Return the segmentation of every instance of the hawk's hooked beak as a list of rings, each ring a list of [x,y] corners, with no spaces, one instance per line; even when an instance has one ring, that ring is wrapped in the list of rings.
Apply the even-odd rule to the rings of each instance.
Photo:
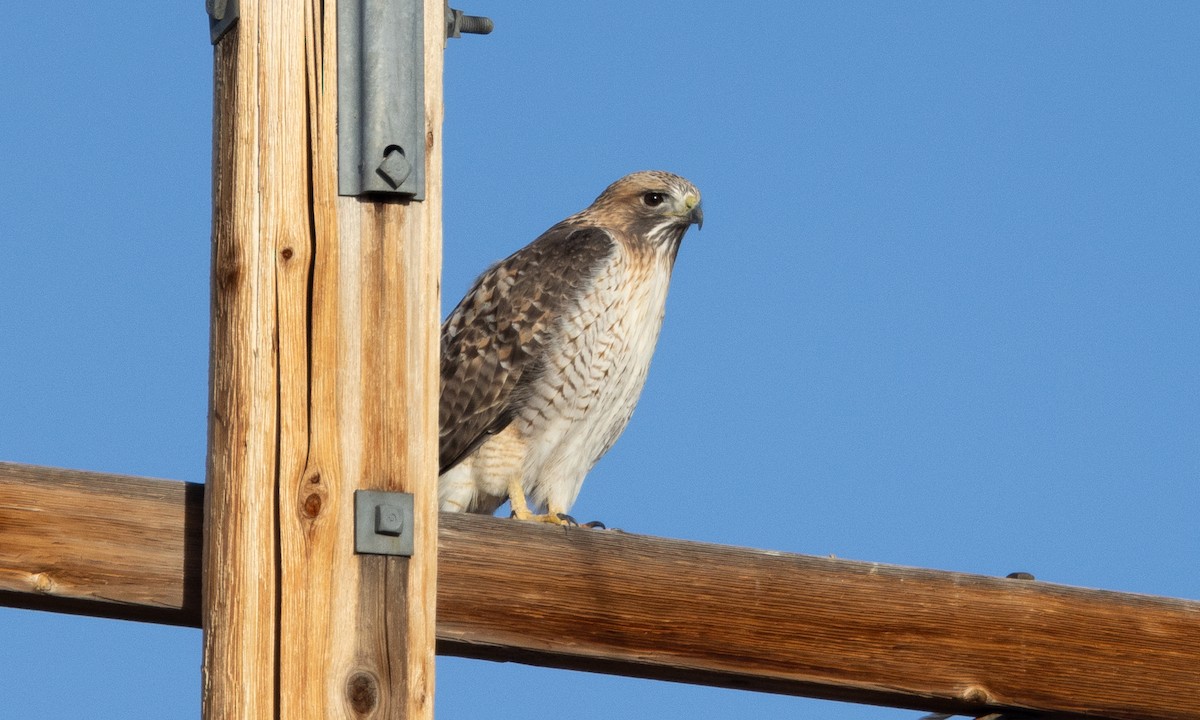
[[[696,224],[698,229],[702,229],[703,223],[703,216],[702,203],[690,193],[685,200],[685,205],[688,209],[687,218],[690,224]]]

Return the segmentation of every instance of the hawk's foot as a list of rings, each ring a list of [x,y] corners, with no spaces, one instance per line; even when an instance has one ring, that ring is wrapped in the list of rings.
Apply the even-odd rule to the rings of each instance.
[[[559,513],[535,514],[527,510],[514,509],[510,515],[510,519],[515,519],[523,521],[537,522],[565,526],[577,526],[578,524],[572,517],[564,513]]]
[[[592,529],[607,529],[604,523],[597,521],[592,521],[581,525],[570,515],[563,512],[542,514],[535,514],[527,510],[523,511],[516,509],[510,513],[510,519],[543,523],[571,527],[584,527]]]
[[[582,527],[592,529],[607,529],[606,525],[600,521],[592,521],[580,524],[571,516],[565,513],[554,513],[559,519],[561,524],[569,526]]]

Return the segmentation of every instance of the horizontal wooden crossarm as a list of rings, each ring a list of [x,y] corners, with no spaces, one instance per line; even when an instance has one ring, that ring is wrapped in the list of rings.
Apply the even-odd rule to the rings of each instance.
[[[7,463],[0,463],[0,605],[196,627],[200,627],[203,485],[190,483]]]
[[[549,527],[474,516],[442,515],[439,542],[438,609],[439,653],[964,714],[1015,708],[1062,717],[1132,720],[1180,720],[1200,718],[1200,602],[661,539],[609,531]],[[0,463],[0,604],[192,626],[199,625],[201,485]]]

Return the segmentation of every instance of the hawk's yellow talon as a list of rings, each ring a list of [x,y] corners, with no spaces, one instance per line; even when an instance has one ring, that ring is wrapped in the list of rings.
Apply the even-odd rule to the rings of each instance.
[[[510,519],[515,519],[519,520],[564,526],[577,526],[578,524],[571,516],[563,513],[534,514],[526,509],[522,512],[518,510],[514,509],[510,515]]]

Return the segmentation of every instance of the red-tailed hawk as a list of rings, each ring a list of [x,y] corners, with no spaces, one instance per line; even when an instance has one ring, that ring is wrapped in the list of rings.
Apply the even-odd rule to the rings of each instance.
[[[636,172],[613,183],[585,210],[558,223],[527,246],[490,268],[479,278],[443,324],[441,334],[440,455],[439,503],[442,510],[491,514],[508,499],[515,518],[565,524],[585,476],[626,427],[642,390],[661,326],[670,277],[681,240],[690,224],[702,224],[701,194],[689,181],[668,172]]]

